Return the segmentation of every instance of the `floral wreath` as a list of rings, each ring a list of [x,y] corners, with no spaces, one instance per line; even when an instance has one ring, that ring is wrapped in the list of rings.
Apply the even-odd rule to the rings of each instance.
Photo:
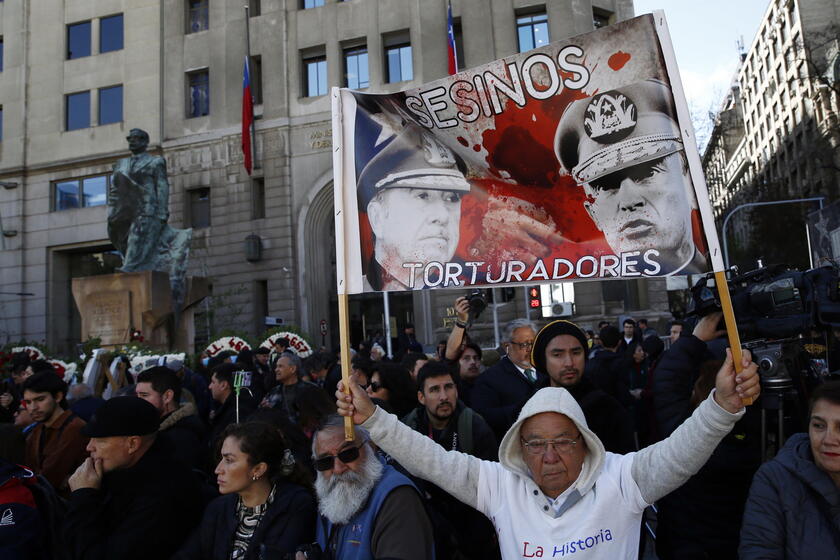
[[[211,358],[217,355],[221,352],[226,351],[238,354],[242,351],[251,349],[251,345],[245,340],[236,336],[225,336],[209,344],[205,350],[206,354]]]
[[[296,353],[301,358],[305,358],[311,355],[313,352],[311,345],[299,334],[289,331],[279,331],[269,336],[266,340],[261,343],[260,347],[273,350],[274,344],[278,339],[287,338],[290,344],[289,349]]]

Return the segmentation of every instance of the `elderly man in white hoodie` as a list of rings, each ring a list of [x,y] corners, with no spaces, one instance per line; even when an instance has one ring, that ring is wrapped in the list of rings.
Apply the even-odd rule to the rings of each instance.
[[[486,461],[455,451],[446,451],[429,438],[406,427],[398,418],[373,405],[363,389],[351,381],[351,396],[337,391],[339,413],[368,429],[373,441],[414,475],[430,481],[486,515],[496,527],[503,559],[573,557],[577,560],[637,558],[640,520],[645,507],[681,485],[705,463],[715,448],[744,412],[742,399],[754,399],[760,392],[757,368],[745,350],[742,372],[736,375],[731,353],[718,373],[715,390],[668,439],[634,453],[620,455],[606,452],[600,440],[587,426],[581,407],[564,388],[542,388],[525,404],[517,420],[504,436],[499,449],[500,463]]]

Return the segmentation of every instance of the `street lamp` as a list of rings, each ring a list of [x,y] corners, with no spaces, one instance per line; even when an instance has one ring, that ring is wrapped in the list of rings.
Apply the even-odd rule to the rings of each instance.
[[[738,211],[749,207],[777,205],[792,203],[815,202],[819,202],[819,207],[821,211],[823,208],[825,197],[815,197],[775,201],[747,203],[739,205],[730,211],[725,218],[722,226],[723,246],[723,253],[725,265],[728,270],[730,266],[728,252],[727,227],[730,218]]]

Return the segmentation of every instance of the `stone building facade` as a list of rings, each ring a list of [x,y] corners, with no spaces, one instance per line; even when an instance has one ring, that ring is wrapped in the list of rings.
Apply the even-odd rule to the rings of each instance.
[[[84,1],[0,2],[0,30],[3,50],[0,77],[0,227],[3,231],[0,265],[0,341],[37,340],[58,351],[70,352],[79,340],[79,316],[69,291],[72,277],[112,272],[120,263],[107,238],[104,193],[113,162],[128,154],[125,138],[130,128],[141,127],[151,135],[150,151],[166,157],[171,187],[170,224],[194,229],[189,274],[208,277],[213,291],[195,315],[199,341],[228,328],[256,334],[264,331],[266,315],[300,327],[318,344],[321,321],[326,323],[325,345],[337,343],[330,106],[328,88],[353,82],[372,91],[394,92],[442,77],[447,71],[445,0],[251,0],[249,27],[256,109],[255,169],[251,177],[244,170],[240,145],[242,82],[247,14],[236,0],[110,0]],[[461,68],[467,68],[518,52],[523,29],[539,40],[557,40],[634,16],[632,0],[452,0]],[[669,315],[663,280],[576,284],[577,315],[589,322],[642,310],[654,319]],[[397,328],[413,321],[420,339],[430,343],[446,334],[444,318],[456,295],[455,291],[390,295],[390,317]],[[384,323],[382,296],[374,294],[351,299],[353,337],[380,329]],[[496,315],[500,323],[528,311],[526,290],[496,289]],[[489,310],[478,325],[481,340],[489,346],[496,340]],[[393,56],[396,51],[402,66],[396,79]]]
[[[728,213],[741,204],[762,201],[776,201],[824,196],[827,202],[838,199],[840,161],[837,150],[840,139],[838,112],[840,105],[840,3],[836,0],[775,0],[770,2],[755,37],[741,59],[736,75],[716,117],[712,133],[703,157],[703,164],[716,218],[720,227]],[[727,231],[731,245],[738,246],[749,242],[750,236],[763,235],[757,225],[762,218],[775,220],[781,235],[791,235],[784,227],[779,227],[778,216],[765,209],[746,209],[733,216]],[[803,216],[817,208],[816,204],[803,207],[781,205],[776,212]]]

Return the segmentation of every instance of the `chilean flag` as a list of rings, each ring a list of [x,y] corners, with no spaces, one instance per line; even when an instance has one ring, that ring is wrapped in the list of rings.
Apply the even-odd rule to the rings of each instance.
[[[448,2],[447,20],[448,48],[448,70],[449,76],[458,73],[456,53],[456,47],[453,23],[451,6],[451,2]]]
[[[243,91],[242,108],[242,120],[241,143],[244,159],[244,165],[247,172],[250,176],[252,171],[251,128],[254,120],[253,103],[250,81],[249,57],[246,55],[244,61]]]

